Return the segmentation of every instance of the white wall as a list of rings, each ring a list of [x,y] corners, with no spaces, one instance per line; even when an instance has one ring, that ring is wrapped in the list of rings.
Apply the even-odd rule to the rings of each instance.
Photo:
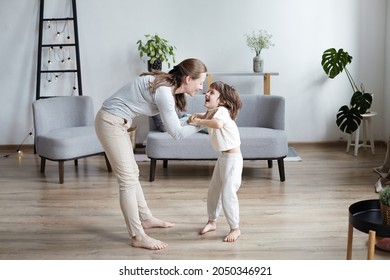
[[[384,55],[389,48],[389,35],[386,40],[386,18],[390,13],[386,0],[269,0],[200,0],[196,1],[184,0],[146,0],[142,1],[126,0],[77,0],[82,74],[84,95],[94,96],[96,111],[103,101],[124,83],[146,69],[146,65],[140,60],[136,47],[136,41],[148,33],[157,33],[168,40],[177,47],[177,62],[189,57],[195,57],[204,61],[210,71],[251,71],[253,54],[246,45],[244,34],[260,29],[265,29],[272,34],[275,46],[262,52],[265,62],[266,71],[279,72],[279,76],[272,77],[271,94],[284,96],[286,100],[286,123],[289,142],[302,142],[336,141],[343,136],[335,124],[335,116],[339,107],[349,102],[352,92],[347,78],[344,74],[333,80],[327,79],[320,64],[322,52],[329,47],[344,48],[354,57],[349,69],[357,83],[364,82],[366,90],[375,94],[373,109],[380,114],[374,121],[375,140],[386,140],[389,132],[389,113],[383,109],[390,101],[384,93],[390,90],[390,82],[385,80],[385,64],[390,58]],[[20,144],[32,128],[31,104],[35,99],[35,87],[39,0],[0,0],[0,27],[1,35],[0,48],[2,60],[0,67],[1,101],[0,122],[0,145]],[[262,83],[253,78],[232,78],[224,81],[234,84],[241,93],[253,93],[262,89]],[[50,7],[47,17],[66,16],[69,5],[59,4]],[[145,120],[141,118],[139,122],[142,126]],[[387,35],[390,30],[387,22]]]

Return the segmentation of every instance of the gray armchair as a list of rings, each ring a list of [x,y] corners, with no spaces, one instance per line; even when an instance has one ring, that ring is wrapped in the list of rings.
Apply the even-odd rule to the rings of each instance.
[[[92,98],[88,96],[63,96],[59,97],[53,97],[41,99],[34,101],[32,105],[34,122],[34,141],[36,153],[41,157],[41,165],[40,169],[41,173],[45,173],[45,168],[46,160],[58,161],[59,175],[59,183],[64,183],[64,162],[70,160],[74,160],[76,167],[78,164],[78,159],[96,155],[104,155],[105,157],[108,172],[112,171],[111,166],[96,135],[94,127],[94,111]]]

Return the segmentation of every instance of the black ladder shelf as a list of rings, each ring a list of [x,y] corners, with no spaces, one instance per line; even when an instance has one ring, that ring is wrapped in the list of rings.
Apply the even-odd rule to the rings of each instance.
[[[78,33],[77,15],[76,4],[76,0],[71,0],[72,4],[72,17],[54,18],[44,18],[44,0],[40,0],[39,34],[38,43],[37,70],[36,93],[36,100],[42,98],[51,97],[53,96],[41,96],[41,83],[42,75],[50,75],[50,78],[53,74],[58,79],[58,73],[74,73],[77,77],[77,87],[78,95],[82,95],[81,71],[80,62],[80,55]],[[75,54],[76,65],[71,69],[47,69],[42,69],[42,54],[44,50],[49,50],[49,52],[55,48],[59,48],[62,51],[64,47],[68,48],[72,48],[72,50]],[[66,24],[68,24],[68,39],[70,39],[70,34],[74,35],[73,36],[73,42],[69,43],[51,43],[43,42],[44,32],[44,23],[50,24],[51,22],[55,23],[56,27],[58,22],[62,22],[65,30]],[[71,34],[69,28],[70,30],[69,22],[72,22],[73,29]],[[57,29],[57,35],[60,35],[60,33]],[[71,60],[70,53],[68,59]],[[49,57],[48,65],[50,62],[50,55]],[[61,61],[64,62],[64,57]],[[72,89],[75,90],[76,86]]]

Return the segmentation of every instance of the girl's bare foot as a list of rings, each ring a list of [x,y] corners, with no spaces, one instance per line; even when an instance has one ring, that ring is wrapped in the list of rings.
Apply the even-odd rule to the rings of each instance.
[[[231,229],[229,234],[225,237],[223,241],[226,242],[233,242],[237,240],[241,234],[240,230],[239,229],[239,228],[235,229]]]
[[[168,244],[165,243],[159,240],[157,240],[148,236],[149,235],[143,234],[145,235],[134,236],[131,241],[131,246],[135,247],[148,249],[153,250],[160,250],[164,249],[168,247]]]
[[[208,221],[206,225],[200,230],[199,234],[203,235],[204,234],[211,231],[215,231],[216,229],[216,222],[214,221]]]
[[[167,228],[172,227],[176,224],[169,222],[168,222],[158,219],[154,217],[151,218],[143,221],[141,221],[141,223],[144,229],[155,228]]]

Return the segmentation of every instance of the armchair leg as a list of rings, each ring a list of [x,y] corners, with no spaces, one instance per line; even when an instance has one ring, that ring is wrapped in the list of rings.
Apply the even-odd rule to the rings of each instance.
[[[284,182],[285,180],[285,174],[284,163],[284,159],[282,158],[277,160],[278,164],[279,173],[280,177],[280,181]]]
[[[59,171],[59,180],[60,184],[63,184],[64,182],[64,161],[59,161],[58,165]]]
[[[156,166],[157,160],[155,159],[151,159],[150,164],[150,172],[149,181],[152,182],[154,181],[155,177]]]
[[[41,165],[40,172],[43,173],[45,172],[45,168],[46,160],[45,158],[41,157]]]
[[[267,160],[268,164],[268,168],[272,168],[273,166],[273,161],[271,160]]]
[[[104,154],[105,160],[108,172],[111,173],[112,172],[112,168],[107,156],[105,152]]]
[[[168,160],[163,160],[163,168],[167,168],[168,166]]]

